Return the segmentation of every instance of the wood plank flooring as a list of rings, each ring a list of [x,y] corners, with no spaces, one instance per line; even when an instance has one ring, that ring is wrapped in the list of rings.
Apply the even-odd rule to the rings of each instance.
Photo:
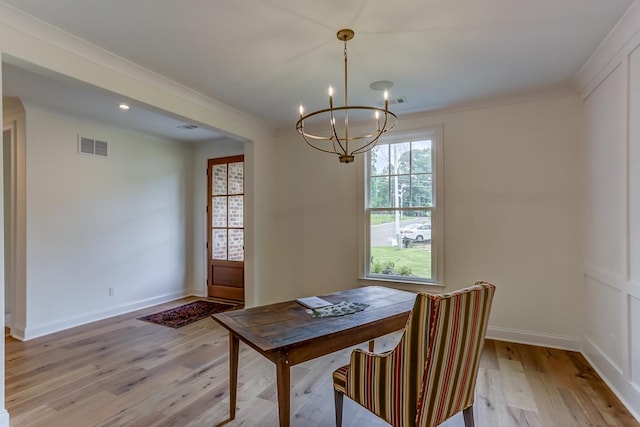
[[[277,426],[277,407],[274,365],[241,343],[237,418],[228,422],[228,339],[226,331],[209,318],[176,330],[140,321],[135,318],[192,301],[185,299],[79,327],[23,343],[6,337],[6,407],[10,414],[12,427],[167,426]],[[579,353],[487,340],[479,373],[475,410],[477,427],[492,426],[613,426],[640,427]],[[331,371],[348,362],[349,349],[292,367],[292,426],[321,427],[334,425],[333,398]],[[345,398],[344,427],[367,427],[388,425]],[[399,335],[393,334],[376,341],[376,351],[383,351],[394,346]],[[457,415],[444,423],[444,427],[463,427],[462,415]]]

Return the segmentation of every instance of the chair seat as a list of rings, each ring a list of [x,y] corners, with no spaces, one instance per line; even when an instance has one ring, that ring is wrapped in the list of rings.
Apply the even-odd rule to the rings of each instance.
[[[349,369],[349,365],[345,365],[337,369],[333,372],[333,376],[334,388],[335,389],[343,394],[346,394],[346,379]]]

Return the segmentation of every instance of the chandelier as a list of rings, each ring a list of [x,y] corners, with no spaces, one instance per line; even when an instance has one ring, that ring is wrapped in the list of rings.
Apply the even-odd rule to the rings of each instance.
[[[350,29],[344,29],[337,32],[337,38],[344,42],[344,106],[334,108],[333,99],[333,88],[329,86],[329,108],[318,110],[305,115],[302,104],[299,109],[300,117],[296,124],[296,130],[311,147],[321,151],[338,155],[340,163],[350,163],[354,161],[354,155],[366,152],[374,147],[382,135],[392,129],[397,123],[397,116],[388,110],[388,91],[384,90],[384,107],[366,106],[349,106],[348,98],[347,42],[354,38],[354,31]],[[318,120],[327,133],[317,133],[305,130],[305,121],[310,119],[315,123],[314,118]],[[351,113],[353,121],[358,120],[358,129],[370,127],[354,136],[349,131],[349,117]]]

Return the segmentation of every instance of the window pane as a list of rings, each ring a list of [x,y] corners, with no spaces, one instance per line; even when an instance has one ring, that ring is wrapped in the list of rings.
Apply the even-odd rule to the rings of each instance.
[[[411,161],[412,161],[411,168],[411,173],[432,173],[432,158],[431,154],[432,150],[432,143],[429,139],[425,141],[418,141],[412,142]]]
[[[431,230],[430,211],[424,210],[402,211],[390,210],[370,212],[370,261],[369,270],[371,275],[390,276],[428,280],[432,278],[431,259]]]
[[[216,229],[212,231],[213,243],[212,258],[218,260],[227,260],[227,229],[219,230]]]
[[[410,173],[410,143],[395,143],[390,145],[391,165],[391,174],[406,174]]]
[[[243,162],[238,162],[236,163],[231,163],[227,166],[229,167],[228,174],[228,194],[244,194],[243,187]]]
[[[219,197],[213,197],[212,227],[227,227],[227,196],[218,196]]]
[[[228,212],[229,218],[228,217],[229,227],[243,227],[243,196],[230,196],[228,199],[229,206]]]
[[[391,176],[391,183],[392,205],[395,207],[410,207],[410,177],[407,175],[403,176]]]
[[[240,229],[229,229],[228,256],[229,261],[244,261],[244,230]]]
[[[371,192],[370,196],[371,202],[371,207],[377,208],[380,207],[390,207],[390,202],[389,177],[372,177],[371,180]]]
[[[212,188],[212,195],[227,195],[227,165],[225,164],[213,165]]]
[[[371,246],[397,246],[397,242],[396,238],[399,231],[399,226],[396,231],[395,222],[396,222],[395,211],[372,211],[370,217],[370,240]]]
[[[371,171],[371,176],[387,175],[389,172],[389,144],[377,144],[371,151],[370,157]]]
[[[411,199],[411,206],[416,207],[433,206],[432,188],[432,174],[420,174],[412,176]]]

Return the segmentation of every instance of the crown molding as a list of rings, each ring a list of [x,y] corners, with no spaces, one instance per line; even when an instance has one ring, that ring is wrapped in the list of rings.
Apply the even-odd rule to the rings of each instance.
[[[591,56],[571,80],[583,95],[587,93],[601,81],[602,77],[606,76],[612,67],[612,63],[620,63],[622,57],[632,41],[640,32],[640,0],[635,0],[622,17],[611,30]]]
[[[552,99],[562,98],[579,95],[576,89],[571,83],[559,83],[557,84],[534,88],[529,90],[510,93],[498,96],[474,99],[440,108],[437,108],[426,111],[408,113],[398,117],[401,119],[408,118],[445,115],[464,112],[488,108],[494,108],[541,101]]]

